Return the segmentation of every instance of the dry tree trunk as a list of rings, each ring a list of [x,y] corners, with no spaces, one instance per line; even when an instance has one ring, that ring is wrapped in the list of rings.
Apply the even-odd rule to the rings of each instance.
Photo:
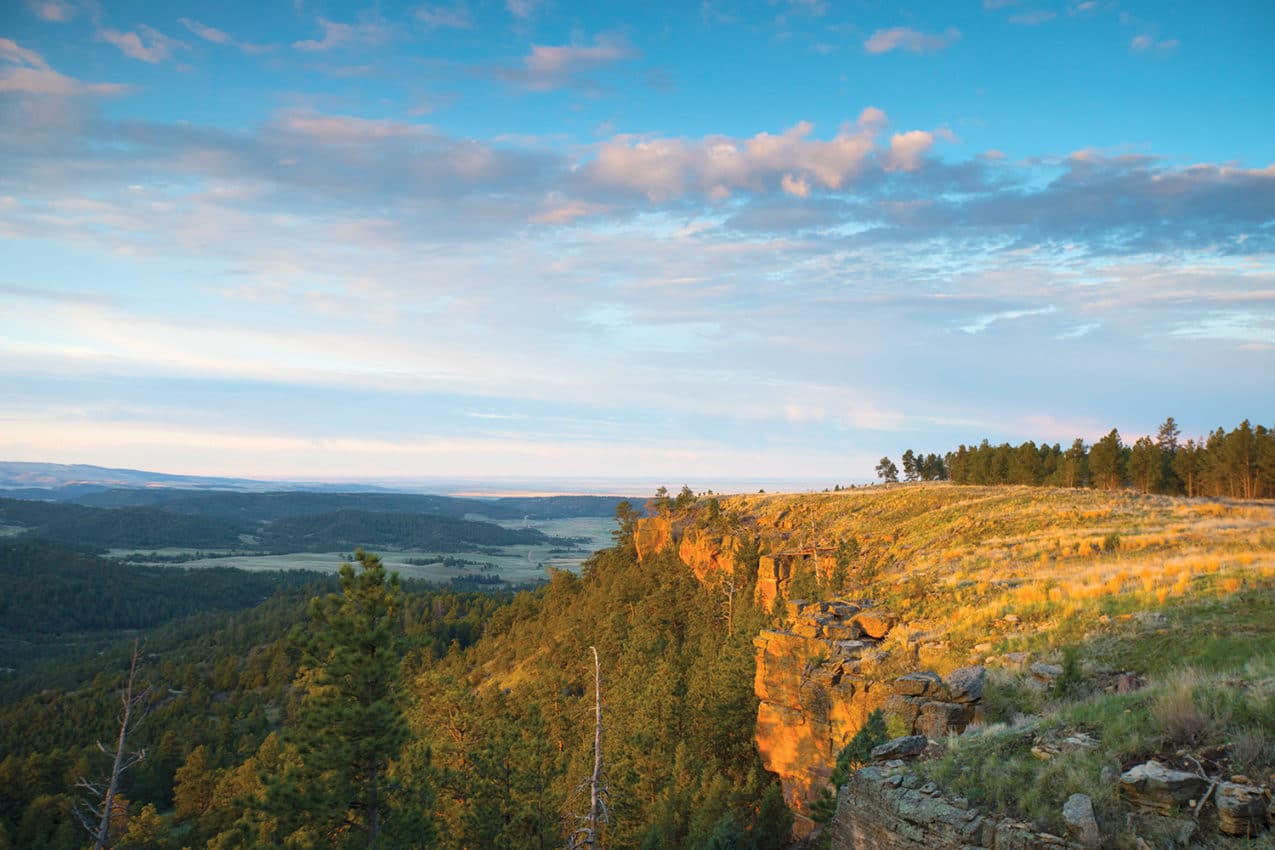
[[[145,750],[139,750],[132,753],[126,753],[128,736],[143,719],[144,713],[139,711],[139,707],[147,695],[147,691],[137,692],[136,681],[140,649],[139,641],[135,640],[132,652],[129,673],[125,690],[121,698],[122,706],[118,736],[110,775],[104,789],[100,783],[81,778],[77,783],[77,787],[84,789],[89,796],[97,798],[100,802],[94,803],[88,799],[82,799],[76,809],[77,818],[94,839],[93,850],[107,850],[111,820],[122,774],[145,758]],[[100,741],[97,745],[102,752],[109,752]]]
[[[570,834],[566,845],[569,850],[601,850],[601,830],[609,818],[606,803],[607,791],[603,777],[602,737],[603,733],[600,662],[596,648],[591,646],[595,670],[595,701],[594,762],[592,774],[588,782],[590,804],[588,814],[577,818],[584,823]]]

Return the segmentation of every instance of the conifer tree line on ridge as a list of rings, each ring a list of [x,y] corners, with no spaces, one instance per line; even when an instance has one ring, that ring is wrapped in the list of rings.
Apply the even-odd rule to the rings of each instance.
[[[1275,497],[1275,430],[1245,420],[1229,431],[1219,427],[1205,436],[1182,440],[1179,426],[1171,416],[1159,428],[1155,437],[1143,436],[1126,445],[1115,428],[1091,446],[1078,437],[1066,450],[1059,444],[1025,442],[1015,447],[1008,443],[992,446],[986,438],[975,446],[960,445],[954,452],[921,455],[909,449],[900,457],[904,481],[950,480],[953,484],[984,485],[1028,485],[1115,490],[1130,487],[1142,492],[1201,497],[1252,499]],[[900,470],[889,457],[883,457],[876,467],[877,477],[886,482],[898,482]]]

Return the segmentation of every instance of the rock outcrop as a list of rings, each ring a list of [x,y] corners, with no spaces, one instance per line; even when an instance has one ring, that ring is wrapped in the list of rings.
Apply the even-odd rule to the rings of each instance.
[[[711,582],[733,574],[737,566],[737,556],[744,543],[738,536],[688,526],[683,532],[678,545],[678,556],[693,572],[700,582]]]
[[[871,766],[855,772],[839,792],[836,813],[829,825],[830,850],[1036,850],[1040,848],[1058,848],[1062,850],[1081,850],[1085,846],[1051,834],[1038,832],[1031,824],[984,814],[963,800],[947,798],[934,786],[902,767]]]
[[[787,803],[796,815],[795,832],[800,837],[811,832],[810,805],[828,785],[838,752],[863,726],[872,710],[881,709],[909,732],[935,739],[962,730],[971,719],[982,690],[982,668],[965,668],[952,674],[947,681],[932,672],[920,671],[895,678],[883,676],[878,668],[888,654],[883,645],[895,618],[864,603],[841,601],[810,603],[796,599],[788,602],[786,629],[763,630],[753,642],[758,650],[754,686],[760,701],[756,731],[757,746],[767,769],[779,776]]]
[[[1136,806],[1165,815],[1171,815],[1180,808],[1186,808],[1195,801],[1199,801],[1209,786],[1209,781],[1203,776],[1169,768],[1153,760],[1131,768],[1120,776],[1121,789],[1126,798]]]
[[[635,524],[633,538],[638,560],[643,561],[666,548],[674,540],[674,530],[672,517],[665,515],[657,515],[638,520]]]
[[[1221,832],[1236,836],[1255,836],[1264,829],[1267,815],[1266,799],[1262,788],[1231,782],[1219,783],[1215,799],[1219,820],[1219,828]]]

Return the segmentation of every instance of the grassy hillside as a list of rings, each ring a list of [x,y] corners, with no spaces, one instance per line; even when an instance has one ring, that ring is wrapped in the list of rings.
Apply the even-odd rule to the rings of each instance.
[[[1181,824],[1135,812],[1121,799],[1113,775],[1154,756],[1217,778],[1237,777],[1275,788],[1275,504],[1041,488],[965,487],[937,484],[864,489],[832,494],[731,497],[719,500],[722,515],[760,535],[763,552],[781,552],[813,546],[857,549],[845,577],[797,575],[791,595],[868,597],[899,614],[904,624],[891,632],[892,658],[879,672],[883,677],[922,665],[942,672],[971,663],[984,663],[991,670],[979,733],[952,740],[945,755],[926,764],[925,772],[951,793],[1036,821],[1041,828],[1062,832],[1061,805],[1071,793],[1091,794],[1110,846],[1133,846],[1134,834],[1166,841]],[[1209,813],[1202,817],[1201,846],[1231,846],[1215,834]],[[1059,750],[1054,744],[1083,731],[1097,746]],[[1054,664],[1054,675],[1032,675],[1031,663]],[[694,512],[703,517],[707,503],[701,499]]]

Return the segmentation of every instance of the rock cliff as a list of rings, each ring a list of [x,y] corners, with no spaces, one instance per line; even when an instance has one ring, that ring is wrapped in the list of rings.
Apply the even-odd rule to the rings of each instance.
[[[754,641],[758,654],[753,688],[760,701],[755,735],[759,752],[767,769],[780,776],[786,801],[796,816],[795,834],[805,836],[814,828],[809,808],[829,783],[838,752],[863,726],[870,712],[881,708],[897,727],[934,739],[965,728],[982,693],[983,668],[964,668],[943,679],[933,672],[918,671],[895,677],[883,675],[882,666],[891,654],[884,644],[896,618],[864,603],[840,601],[812,603],[794,599],[787,603],[786,628],[763,630]]]

